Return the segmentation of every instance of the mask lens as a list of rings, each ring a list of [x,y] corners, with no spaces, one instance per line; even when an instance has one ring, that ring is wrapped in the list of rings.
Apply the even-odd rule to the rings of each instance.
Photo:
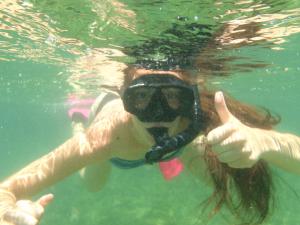
[[[186,111],[190,109],[194,101],[193,94],[190,90],[184,88],[178,87],[165,87],[161,89],[161,91],[167,102],[170,108],[171,108],[174,110],[182,110]]]
[[[179,109],[181,100],[180,101],[181,91],[179,88],[173,87],[168,87],[166,88],[162,88],[162,90],[161,91],[165,98],[170,108],[174,109],[175,110]]]
[[[155,88],[145,87],[139,87],[134,89],[133,89],[131,93],[131,103],[134,108],[138,110],[145,110],[148,105],[155,91]]]

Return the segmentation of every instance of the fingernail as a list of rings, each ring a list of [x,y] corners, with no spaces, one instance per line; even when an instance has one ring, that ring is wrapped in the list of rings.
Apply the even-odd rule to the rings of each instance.
[[[216,94],[216,101],[220,102],[221,100],[222,102],[223,97],[223,93],[220,91],[219,90]]]

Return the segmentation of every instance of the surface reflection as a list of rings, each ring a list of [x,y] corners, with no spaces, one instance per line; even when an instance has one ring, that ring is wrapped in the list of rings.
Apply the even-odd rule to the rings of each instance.
[[[129,1],[85,0],[75,3],[70,0],[35,1],[25,0],[1,0],[0,25],[1,62],[23,60],[66,67],[65,79],[71,90],[80,96],[92,93],[99,85],[107,82],[103,80],[104,74],[112,74],[116,77],[128,62],[139,64],[144,67],[160,67],[165,69],[178,67],[184,67],[194,71],[199,76],[206,77],[226,75],[242,72],[251,71],[255,68],[262,68],[271,64],[266,60],[259,60],[251,55],[241,55],[240,51],[250,46],[270,50],[284,50],[284,45],[290,37],[299,33],[300,29],[300,3],[293,1],[258,1],[254,0],[234,1],[184,1],[180,0],[166,1]],[[106,81],[113,78],[107,76]]]

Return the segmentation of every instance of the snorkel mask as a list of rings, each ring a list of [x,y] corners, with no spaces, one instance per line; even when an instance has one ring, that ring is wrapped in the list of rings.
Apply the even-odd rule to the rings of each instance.
[[[125,110],[137,116],[138,119],[143,122],[169,122],[174,121],[177,116],[181,116],[189,118],[191,121],[187,129],[172,137],[168,136],[168,128],[162,127],[157,127],[149,128],[148,130],[154,138],[156,143],[145,155],[145,162],[150,163],[169,160],[177,155],[182,147],[188,144],[197,136],[201,129],[201,125],[200,120],[201,116],[200,101],[197,85],[190,85],[186,82],[170,74],[152,74],[142,76],[134,80],[124,92],[122,100],[123,100]]]

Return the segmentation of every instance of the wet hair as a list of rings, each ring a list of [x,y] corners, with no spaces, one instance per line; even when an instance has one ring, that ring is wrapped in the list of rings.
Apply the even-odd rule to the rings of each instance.
[[[187,18],[179,17],[177,19],[177,23],[172,23],[170,28],[160,33],[159,37],[150,38],[139,44],[125,47],[124,51],[126,55],[133,56],[136,60],[134,64],[137,67],[148,69],[161,70],[175,70],[178,68],[187,70],[193,67],[195,60],[199,53],[211,39],[213,25],[202,24],[193,22],[189,22]]]
[[[230,24],[224,24],[219,26],[197,22],[194,22],[191,18],[178,16],[177,21],[171,24],[169,28],[160,33],[158,37],[154,37],[143,40],[134,45],[127,45],[123,50],[126,55],[130,56],[135,60],[134,67],[158,70],[174,70],[178,69],[201,72],[203,75],[222,76],[228,76],[232,74],[232,71],[247,72],[251,71],[255,68],[263,68],[269,65],[266,62],[239,56],[231,56],[220,54],[220,49],[222,49],[221,53],[225,51],[240,47],[247,43],[244,43],[227,46],[223,44],[224,38],[236,39],[257,37],[259,28],[258,24],[252,23],[239,26],[243,32],[238,32],[234,33],[230,32]],[[223,37],[224,33],[228,36]]]
[[[213,209],[210,215],[215,215],[225,205],[230,209],[233,214],[244,222],[257,224],[263,222],[266,218],[270,211],[270,206],[273,201],[272,194],[273,185],[272,182],[272,176],[269,170],[268,164],[262,160],[258,161],[255,165],[250,168],[237,169],[229,167],[228,165],[219,161],[216,155],[212,151],[211,146],[206,146],[204,159],[207,165],[208,173],[212,179],[214,187],[213,195],[203,204],[205,210],[214,203]],[[272,115],[268,110],[258,108],[242,103],[227,95],[225,95],[226,102],[229,109],[241,122],[248,126],[265,129],[270,129],[280,121],[280,118]],[[202,112],[201,122],[203,125],[203,133],[207,133],[221,124],[221,122],[214,106],[214,92],[207,89],[204,84],[200,84],[200,100]],[[128,67],[125,71],[124,88],[134,79],[140,75],[135,75],[137,69],[133,67]],[[194,83],[198,81],[186,72],[181,70],[168,72],[175,73],[184,80],[190,83]],[[200,159],[201,155],[192,160]]]

